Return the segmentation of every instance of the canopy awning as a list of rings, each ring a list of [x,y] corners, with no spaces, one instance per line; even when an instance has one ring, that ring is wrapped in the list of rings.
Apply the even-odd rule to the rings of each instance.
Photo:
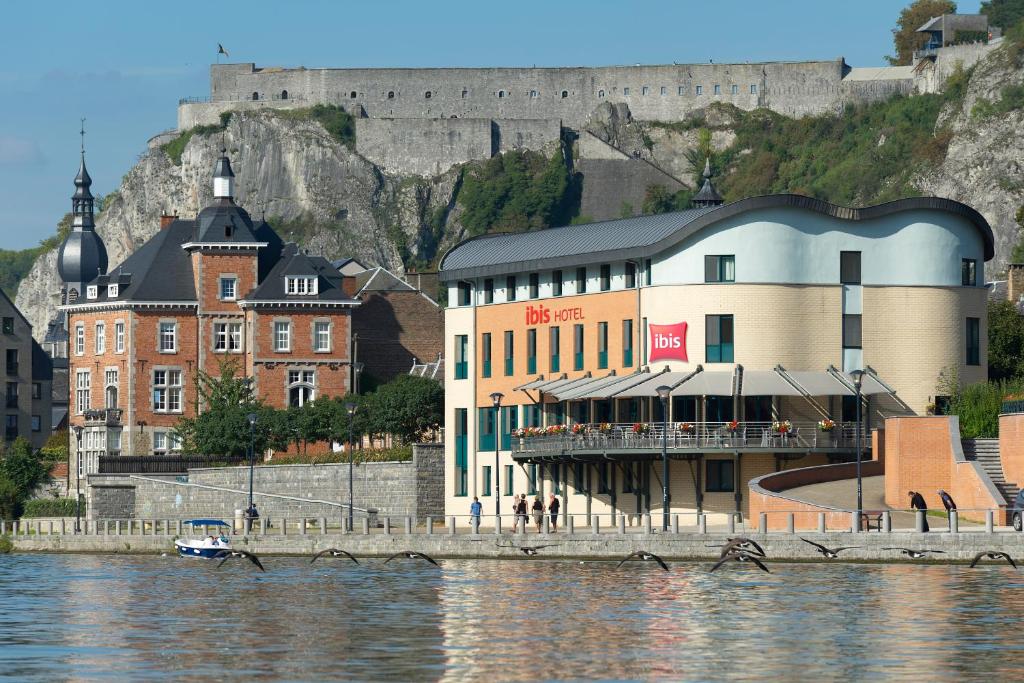
[[[576,400],[584,397],[589,388],[604,381],[614,379],[622,379],[613,371],[606,375],[599,377],[592,377],[588,374],[586,377],[575,380],[567,384],[547,390],[547,393],[557,400]]]
[[[854,391],[850,389],[837,378],[829,372],[801,371],[791,371],[785,370],[784,373],[805,390],[808,396],[854,396]]]
[[[522,390],[524,391],[536,389],[542,389],[544,385],[550,384],[560,379],[564,379],[565,375],[564,374],[557,378],[545,379],[543,375],[540,375],[532,381],[522,385],[516,386],[513,390]]]
[[[744,370],[741,376],[741,395],[746,396],[802,396],[805,394],[800,389],[788,381],[776,370]]]
[[[652,397],[657,395],[657,388],[663,385],[673,387],[677,385],[693,373],[689,372],[663,372],[654,375],[638,384],[609,393],[608,398],[623,398]]]
[[[887,394],[895,396],[896,392],[882,381],[874,372],[869,370],[864,372],[862,376],[861,391],[861,395],[868,395]],[[829,373],[836,376],[847,384],[852,396],[853,395],[855,386],[853,378],[849,373],[841,372],[830,366]]]
[[[562,397],[563,400],[576,400],[585,399],[604,400],[609,398],[614,394],[620,391],[644,382],[648,381],[652,376],[649,370],[644,369],[624,376],[607,377],[578,389],[574,389],[570,394]]]
[[[734,396],[734,379],[735,373],[731,371],[704,371],[695,374],[688,380],[683,382],[672,390],[671,395],[676,396]]]

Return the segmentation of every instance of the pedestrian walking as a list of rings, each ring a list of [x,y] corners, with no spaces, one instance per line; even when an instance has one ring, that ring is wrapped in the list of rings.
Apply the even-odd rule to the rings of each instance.
[[[927,504],[920,492],[908,491],[908,495],[910,498],[910,505],[911,509],[919,510],[923,510],[925,514],[924,515],[923,532],[928,532],[930,529],[927,519]]]
[[[520,494],[516,508],[517,516],[517,524],[522,524],[525,532],[525,526],[527,519],[527,503],[525,494]]]
[[[538,533],[540,533],[543,519],[544,510],[544,506],[539,495],[536,496],[532,506],[533,518]]]
[[[482,512],[482,505],[479,500],[475,495],[470,507],[471,524],[474,528],[479,529],[480,519]]]
[[[548,507],[548,511],[550,516],[550,528],[551,532],[557,532],[558,516],[560,506],[560,502],[553,492],[550,496]]]

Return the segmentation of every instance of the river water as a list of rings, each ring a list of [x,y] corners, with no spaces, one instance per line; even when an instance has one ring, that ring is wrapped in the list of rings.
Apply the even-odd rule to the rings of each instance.
[[[855,564],[772,564],[772,575],[743,564],[708,574],[708,564],[679,563],[667,573],[648,563],[613,564],[560,561],[441,561],[440,569],[421,561],[319,561],[311,566],[305,559],[265,557],[266,574],[237,559],[216,570],[214,562],[150,556],[0,554],[0,677],[15,680],[163,679],[188,680],[527,680],[926,680],[931,681],[1020,679],[1024,661],[1020,623],[1024,615],[1024,579],[1009,567]]]

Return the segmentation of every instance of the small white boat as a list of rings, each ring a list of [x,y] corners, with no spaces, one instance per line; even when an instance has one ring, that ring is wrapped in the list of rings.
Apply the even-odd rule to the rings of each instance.
[[[214,558],[220,551],[231,548],[230,539],[218,528],[217,536],[209,535],[198,538],[175,540],[174,544],[179,556],[209,559]],[[229,527],[227,523],[220,520],[208,519],[198,519],[185,521],[195,530],[200,527],[214,526],[219,527]]]

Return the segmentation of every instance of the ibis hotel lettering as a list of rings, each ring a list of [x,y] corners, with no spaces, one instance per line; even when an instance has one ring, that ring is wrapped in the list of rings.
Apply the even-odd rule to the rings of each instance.
[[[686,340],[687,322],[682,322],[674,324],[664,325],[649,324],[651,340],[649,362],[653,362],[661,360],[675,360],[688,362],[686,347]]]
[[[579,321],[584,320],[584,315],[582,307],[568,307],[552,309],[543,305],[530,305],[526,307],[526,325],[530,326],[571,321]]]

